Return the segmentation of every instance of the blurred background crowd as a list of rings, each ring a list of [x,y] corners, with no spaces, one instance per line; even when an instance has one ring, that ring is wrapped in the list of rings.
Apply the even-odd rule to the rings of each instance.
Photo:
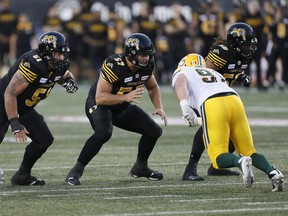
[[[94,80],[104,59],[112,53],[122,53],[125,37],[132,33],[139,32],[148,35],[155,45],[157,69],[155,76],[160,84],[170,84],[172,74],[181,58],[188,53],[195,52],[205,57],[209,53],[209,48],[218,36],[225,38],[227,26],[235,22],[245,22],[254,28],[258,41],[258,49],[254,61],[247,72],[252,78],[254,87],[264,91],[274,86],[282,90],[288,83],[288,0],[234,0],[230,1],[220,0],[171,1],[167,0],[123,1],[67,0],[0,0],[0,76],[3,76],[19,56],[25,52],[37,47],[37,39],[43,32],[54,30],[60,31],[67,37],[70,48],[70,69],[78,82],[90,81]]]

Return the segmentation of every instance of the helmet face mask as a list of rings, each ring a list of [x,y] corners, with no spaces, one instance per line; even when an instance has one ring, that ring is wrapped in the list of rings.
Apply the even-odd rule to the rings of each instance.
[[[68,44],[64,35],[59,32],[54,31],[50,31],[45,33],[39,38],[38,47],[41,56],[51,64],[53,68],[60,69],[68,69],[69,65],[68,54],[70,50],[68,46]],[[63,54],[64,58],[55,58],[55,52],[57,52]]]
[[[253,29],[252,28],[252,27],[245,23],[240,22],[236,23],[235,23],[228,28],[227,35],[227,41],[229,45],[233,48],[235,52],[243,58],[249,59],[253,59],[255,53],[257,49],[257,44],[258,42]]]
[[[155,50],[153,45],[151,41],[145,34],[139,33],[134,33],[129,36],[125,41],[124,51],[125,55],[130,62],[140,68],[144,68],[148,66],[149,66],[150,63],[154,61]]]
[[[257,45],[257,39],[255,38],[254,42],[245,42],[240,45],[240,49],[243,54],[241,54],[245,57],[250,58],[248,57],[252,58],[257,49],[256,43]]]

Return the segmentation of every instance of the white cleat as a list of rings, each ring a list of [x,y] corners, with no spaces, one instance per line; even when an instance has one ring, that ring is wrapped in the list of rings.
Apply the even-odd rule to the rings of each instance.
[[[240,164],[241,164],[243,179],[243,180],[245,187],[250,188],[252,185],[254,181],[254,176],[252,170],[252,158],[248,156],[244,156],[237,162]]]
[[[273,170],[268,174],[270,175],[268,175],[271,180],[272,184],[272,192],[283,191],[284,187],[284,177],[282,173],[277,169]]]

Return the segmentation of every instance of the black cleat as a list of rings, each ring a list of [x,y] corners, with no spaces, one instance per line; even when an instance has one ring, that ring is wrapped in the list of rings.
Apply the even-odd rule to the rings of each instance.
[[[240,174],[239,172],[230,170],[228,169],[215,169],[211,164],[207,171],[207,175],[214,176],[239,176]]]
[[[158,181],[163,179],[163,174],[157,171],[155,171],[151,169],[147,166],[138,166],[134,165],[130,171],[130,175],[134,178],[144,177],[150,180]]]
[[[11,179],[11,181],[10,179],[12,185],[19,185],[23,186],[26,185],[41,186],[46,184],[44,180],[40,179],[37,179],[36,177],[29,175],[21,175],[17,172],[16,172]]]
[[[204,181],[204,178],[198,175],[197,172],[197,164],[188,164],[186,167],[186,168],[182,177],[182,180],[195,181]]]
[[[69,176],[71,177],[67,176],[65,180],[69,185],[74,185],[72,186],[77,185],[81,185],[80,178],[81,177],[75,176]]]
[[[83,172],[83,170],[80,174],[78,170],[77,172],[75,168],[72,168],[69,172],[65,179],[66,182],[70,185],[81,185],[80,177],[82,176]]]
[[[189,175],[184,175],[182,176],[182,180],[195,181],[204,181],[204,178],[200,176],[191,174]]]

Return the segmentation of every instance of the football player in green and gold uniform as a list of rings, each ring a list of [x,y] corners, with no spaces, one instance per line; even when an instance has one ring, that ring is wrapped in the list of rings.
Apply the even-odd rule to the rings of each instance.
[[[185,56],[181,61],[178,67],[173,74],[172,85],[175,91],[177,100],[181,108],[183,118],[188,125],[192,127],[199,125],[198,117],[195,112],[195,109],[200,114],[202,122],[204,144],[211,162],[215,169],[233,167],[237,167],[241,170],[244,184],[246,188],[251,188],[255,179],[253,172],[252,165],[259,170],[266,174],[271,181],[272,185],[272,192],[280,192],[284,190],[284,176],[280,170],[270,163],[264,155],[257,152],[254,146],[251,130],[248,121],[243,104],[237,92],[229,86],[222,75],[211,68],[207,68],[203,57],[195,53],[192,53]],[[232,140],[238,155],[228,152],[229,140]]]
[[[247,75],[245,73],[253,59],[254,54],[257,49],[257,39],[253,30],[250,26],[245,23],[237,22],[230,26],[227,31],[227,39],[217,38],[212,46],[208,55],[206,58],[206,66],[215,70],[222,74],[230,87],[235,81],[242,82],[247,88],[251,83],[251,78]],[[197,174],[197,165],[204,150],[204,146],[202,136],[202,128],[199,128],[194,137],[193,145],[188,164],[182,177],[183,180],[199,181],[204,180],[202,177]],[[216,169],[212,166],[210,166],[207,172],[208,175],[239,175],[239,173],[226,169]],[[232,143],[229,144],[230,152],[234,152],[234,147]]]

